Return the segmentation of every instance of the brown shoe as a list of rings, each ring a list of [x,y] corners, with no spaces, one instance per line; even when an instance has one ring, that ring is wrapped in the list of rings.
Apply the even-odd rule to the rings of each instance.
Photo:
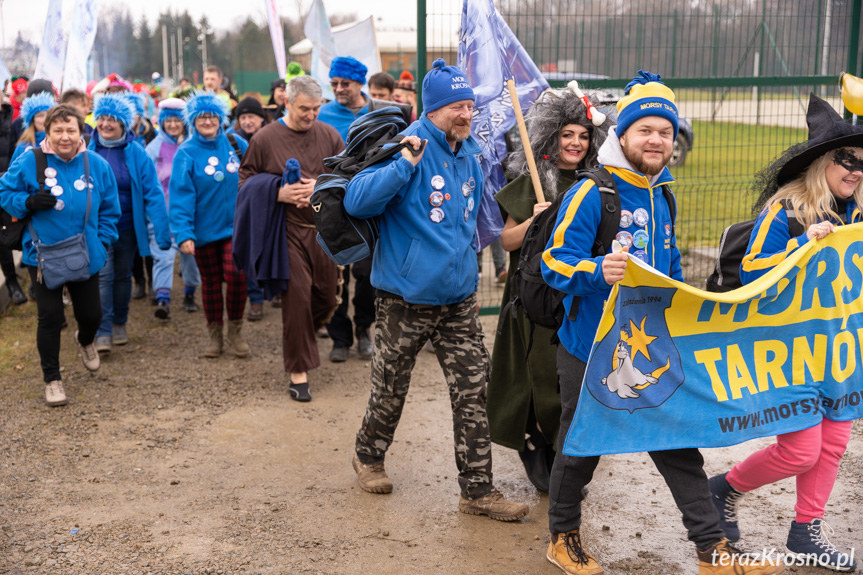
[[[393,489],[393,484],[386,474],[383,463],[369,464],[365,464],[360,461],[357,454],[353,455],[352,466],[357,474],[360,487],[365,491],[370,493],[383,494],[391,493]]]
[[[271,304],[273,308],[280,308],[282,304],[282,296],[283,295],[279,294],[273,297]]]
[[[493,519],[501,521],[515,521],[527,515],[529,511],[527,504],[509,501],[499,491],[495,490],[490,494],[480,498],[470,500],[460,497],[459,502],[459,510],[463,513],[474,515],[486,515]]]
[[[567,533],[563,533],[553,536],[547,551],[547,560],[569,575],[601,575],[605,572],[595,559],[582,548],[579,530],[575,530]]]
[[[218,357],[222,354],[223,346],[223,326],[218,324],[210,324],[207,326],[209,337],[209,342],[207,347],[204,352],[205,357],[213,358]]]
[[[724,538],[718,543],[705,551],[697,551],[699,562],[699,575],[777,575],[784,572],[784,565],[779,561],[764,557],[760,554],[748,554],[734,547]]]
[[[78,339],[78,330],[75,331],[74,338],[80,353],[83,365],[91,372],[96,371],[100,368],[100,358],[93,342],[87,346],[83,346]]]
[[[61,380],[56,380],[46,384],[45,394],[46,404],[52,407],[66,405],[67,403],[67,398],[64,391],[63,385]]]
[[[262,320],[263,316],[263,304],[251,304],[247,317],[247,321],[258,321]]]
[[[242,329],[244,320],[241,319],[237,320],[230,320],[227,327],[227,344],[232,347],[236,356],[239,357],[246,357],[250,355],[250,348],[243,338]]]

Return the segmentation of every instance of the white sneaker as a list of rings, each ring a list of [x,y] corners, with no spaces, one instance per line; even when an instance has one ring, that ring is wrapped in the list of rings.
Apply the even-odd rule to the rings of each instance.
[[[93,342],[87,346],[83,346],[78,339],[78,331],[76,331],[74,337],[80,353],[83,365],[91,372],[97,371],[100,367],[100,358]]]
[[[45,395],[47,405],[53,407],[67,404],[67,400],[61,380],[56,380],[46,384]]]

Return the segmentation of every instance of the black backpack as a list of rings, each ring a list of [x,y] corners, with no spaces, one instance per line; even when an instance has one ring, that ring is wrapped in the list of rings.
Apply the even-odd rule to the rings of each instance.
[[[356,119],[350,126],[345,149],[340,155],[325,159],[323,164],[333,172],[318,176],[310,201],[317,231],[317,240],[329,258],[339,265],[348,265],[369,257],[373,252],[379,236],[378,217],[362,219],[349,215],[344,208],[345,191],[351,178],[363,169],[388,159],[408,145],[397,143],[402,139],[398,134],[407,127],[400,108],[389,106],[368,113]],[[396,144],[385,149],[386,144]]]
[[[30,218],[29,215],[22,219],[15,218],[0,207],[0,247],[12,250],[22,251],[22,240],[23,232]],[[45,170],[48,166],[47,161],[47,157],[40,147],[34,147],[33,150],[36,162],[37,182],[39,185],[39,191],[46,191],[45,182]]]
[[[542,256],[554,231],[559,209],[565,194],[559,194],[550,207],[534,218],[526,233],[521,249],[518,267],[513,277],[517,293],[504,309],[520,305],[531,326],[529,352],[532,345],[533,328],[537,325],[556,331],[563,322],[565,311],[563,302],[565,294],[551,287],[544,281],[541,271]],[[614,180],[610,173],[602,167],[577,172],[576,182],[586,178],[593,180],[601,194],[603,205],[600,224],[591,251],[592,257],[606,255],[619,229],[621,204]],[[676,206],[672,192],[668,186],[663,185],[662,190],[670,210],[672,222],[672,238],[674,238],[674,224],[676,217]],[[580,298],[575,296],[568,319],[575,320]]]
[[[706,280],[706,291],[721,293],[729,291],[742,287],[740,276],[740,267],[747,250],[756,219],[731,224],[723,231],[720,242],[718,255],[714,266],[714,270]],[[790,237],[797,237],[803,233],[804,227],[797,219],[788,217]],[[783,200],[783,206],[788,212],[788,206]]]

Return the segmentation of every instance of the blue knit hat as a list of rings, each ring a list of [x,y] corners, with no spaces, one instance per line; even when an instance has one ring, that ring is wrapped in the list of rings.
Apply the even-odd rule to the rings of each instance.
[[[135,113],[128,99],[121,93],[109,93],[102,95],[97,101],[93,113],[94,118],[107,117],[117,120],[123,127],[124,131],[129,130],[134,123],[134,117]]]
[[[329,75],[330,78],[338,77],[359,82],[361,84],[365,84],[366,80],[367,68],[363,63],[352,57],[337,57],[332,60]]]
[[[639,70],[637,75],[625,88],[625,97],[619,100],[617,105],[618,113],[617,124],[615,132],[619,138],[632,124],[643,117],[652,116],[657,116],[667,119],[672,123],[674,130],[674,139],[676,140],[678,133],[678,112],[673,91],[660,82],[661,76],[647,71]]]
[[[158,122],[161,127],[164,120],[169,117],[176,117],[183,121],[183,113],[186,106],[186,102],[179,98],[167,98],[159,102],[158,108],[159,110]]]
[[[195,120],[198,115],[205,113],[213,114],[219,117],[219,126],[223,128],[226,124],[228,113],[227,107],[223,100],[211,91],[194,91],[191,99],[188,100],[183,115],[187,129],[191,132],[195,132]]]
[[[468,81],[464,72],[455,66],[447,66],[444,59],[440,58],[434,61],[432,67],[423,80],[422,91],[423,114],[425,115],[448,104],[463,100],[475,100],[475,93]]]
[[[23,119],[23,125],[24,129],[28,128],[37,114],[41,112],[46,112],[51,108],[56,105],[56,99],[53,92],[42,92],[25,98],[22,104],[20,113]]]

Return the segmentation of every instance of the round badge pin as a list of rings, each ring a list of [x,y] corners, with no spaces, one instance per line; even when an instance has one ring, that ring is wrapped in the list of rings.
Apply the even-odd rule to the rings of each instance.
[[[469,183],[465,182],[461,187],[462,193],[464,197],[468,197],[471,195],[472,189]]]
[[[644,230],[637,230],[633,235],[633,245],[638,249],[643,249],[647,246],[649,242],[649,238],[648,233]]]
[[[83,181],[79,179],[80,180],[76,180],[73,184],[74,188],[79,191],[83,191],[86,188],[87,184]]]
[[[205,174],[208,175],[212,176],[216,171],[215,167],[211,165],[207,165],[204,169]]]
[[[65,207],[65,203],[62,199],[58,199],[54,205],[54,209],[58,211],[62,211]]]
[[[47,167],[44,171],[44,175],[48,178],[55,178],[57,175],[57,170],[51,167]]]
[[[236,164],[232,162],[227,165],[226,168],[229,173],[235,173],[238,169]]]
[[[626,210],[621,210],[620,219],[620,228],[629,228],[633,223],[633,215],[630,211]]]
[[[451,198],[450,194],[448,193],[447,192],[444,196],[445,201],[446,200],[450,200]]]
[[[621,231],[616,234],[615,238],[622,247],[626,247],[631,246],[633,242],[633,238],[632,234],[626,231]]]
[[[213,178],[214,176],[215,181],[220,182],[224,180],[224,173],[220,171],[216,171],[214,175]]]
[[[642,250],[637,250],[632,254],[637,258],[645,263],[649,263],[648,260],[646,252]]]
[[[429,203],[434,207],[439,207],[443,204],[444,196],[441,192],[435,191],[430,194],[429,199]]]
[[[219,162],[218,158],[216,156],[212,156],[208,158],[208,164],[211,166],[216,166],[220,163]]]
[[[467,207],[468,207],[468,211],[472,211],[474,208],[475,202],[474,204],[474,199],[475,198],[472,197],[468,198],[468,202]]]
[[[440,175],[434,175],[431,180],[431,185],[434,190],[440,190],[444,188],[445,182],[444,178]]]
[[[429,217],[432,222],[438,223],[442,222],[445,218],[445,213],[442,209],[438,207],[434,207],[429,213]]]
[[[470,177],[467,182],[472,192],[475,188],[476,184],[474,177]]]
[[[469,220],[470,215],[470,211],[466,208],[465,207],[464,214],[464,220],[467,221]]]
[[[59,196],[63,194],[64,192],[63,188],[58,185],[56,185],[51,188],[51,194],[55,196]]]
[[[58,182],[56,178],[46,178],[45,181],[45,186],[49,188],[56,186]]]
[[[646,209],[642,208],[638,208],[633,214],[633,218],[636,225],[640,227],[645,227],[649,221],[649,215]]]

